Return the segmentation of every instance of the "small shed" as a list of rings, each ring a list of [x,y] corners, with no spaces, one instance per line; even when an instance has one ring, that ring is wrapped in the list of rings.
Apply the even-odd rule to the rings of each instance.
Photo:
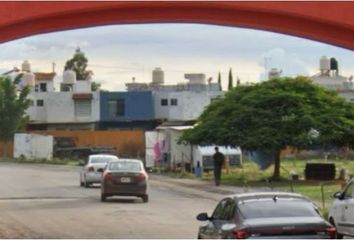
[[[199,145],[193,147],[193,163],[194,167],[197,167],[199,162],[201,168],[202,166],[204,170],[212,170],[213,168],[213,156],[215,152],[215,146],[199,146]],[[227,161],[228,160],[229,161],[229,165],[232,166],[241,166],[242,164],[242,153],[240,148],[238,147],[222,146],[218,146],[220,152],[224,154]]]

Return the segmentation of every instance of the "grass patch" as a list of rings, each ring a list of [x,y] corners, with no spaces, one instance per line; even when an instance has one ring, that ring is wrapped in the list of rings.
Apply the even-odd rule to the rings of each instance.
[[[264,171],[259,170],[257,164],[246,159],[242,167],[233,168],[227,173],[224,169],[221,179],[221,183],[225,185],[239,186],[245,189],[252,188],[261,188],[272,189],[275,191],[282,191],[299,193],[308,197],[318,205],[324,215],[328,214],[328,209],[331,205],[334,199],[332,197],[335,192],[341,191],[343,181],[312,181],[304,180],[304,170],[307,163],[314,163],[316,162],[323,163],[325,160],[282,160],[280,173],[281,177],[280,181],[274,182],[270,181],[273,174],[273,166],[272,166]],[[354,169],[354,161],[346,160],[334,160],[327,162],[335,163],[337,175],[338,178],[340,169],[345,168],[351,174]],[[204,173],[202,180],[213,181],[213,172]],[[295,181],[290,181],[290,173],[294,173],[298,174],[301,180]]]

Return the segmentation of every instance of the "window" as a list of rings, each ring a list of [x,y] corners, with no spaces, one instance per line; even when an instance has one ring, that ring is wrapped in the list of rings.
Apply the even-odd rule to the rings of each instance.
[[[161,99],[161,106],[168,106],[168,99]]]
[[[34,101],[30,99],[29,102],[29,106],[34,106]]]
[[[108,113],[110,117],[123,116],[125,115],[125,99],[111,99],[113,100],[108,100]]]
[[[345,198],[343,199],[348,199],[353,198],[354,183],[351,183],[346,189],[343,196]]]
[[[223,199],[225,200],[220,201],[216,208],[215,209],[212,215],[213,220],[222,220],[224,213],[225,208],[227,201],[227,199]]]
[[[46,92],[47,90],[47,84],[45,83],[40,83],[39,89],[40,87],[40,92]]]
[[[173,106],[177,106],[178,104],[178,102],[176,98],[174,98],[170,100],[171,105]]]
[[[36,102],[36,104],[39,108],[40,107],[44,106],[44,100],[40,99],[39,98]]]
[[[91,100],[77,100],[75,101],[74,102],[74,113],[76,117],[87,117],[91,116]]]

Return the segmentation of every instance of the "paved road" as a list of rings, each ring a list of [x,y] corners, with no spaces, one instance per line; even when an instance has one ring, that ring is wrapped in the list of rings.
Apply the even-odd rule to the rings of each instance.
[[[79,187],[79,167],[4,163],[0,161],[0,222],[0,238],[138,238],[196,238],[197,229],[199,224],[195,219],[196,214],[206,211],[211,213],[217,201],[222,198],[223,193],[212,193],[194,188],[190,188],[168,181],[164,181],[162,176],[151,176],[150,183],[150,203],[143,203],[139,198],[113,198],[104,203],[100,203],[99,192],[99,186],[87,189]]]

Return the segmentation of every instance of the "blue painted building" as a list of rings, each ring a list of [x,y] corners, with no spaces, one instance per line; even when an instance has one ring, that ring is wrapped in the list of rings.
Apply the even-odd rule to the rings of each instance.
[[[154,105],[153,96],[151,91],[135,92],[100,92],[100,120],[98,124],[98,128],[102,130],[113,129],[117,128],[124,129],[143,129],[147,130],[152,129],[156,126],[155,120]]]

